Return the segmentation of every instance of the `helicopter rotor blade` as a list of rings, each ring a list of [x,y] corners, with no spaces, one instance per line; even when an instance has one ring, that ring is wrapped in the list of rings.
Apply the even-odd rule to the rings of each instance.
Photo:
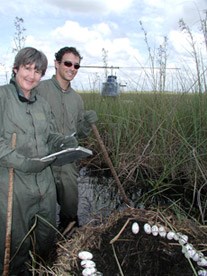
[[[150,69],[153,67],[132,66],[122,66],[124,67],[118,66],[106,66],[90,65],[81,65],[81,68],[93,68],[108,69],[119,69],[123,68],[134,69]],[[164,69],[173,70],[180,70],[180,68],[174,67],[167,67]],[[154,67],[154,69],[160,69],[160,67]]]
[[[120,69],[120,67],[116,66],[103,66],[89,65],[81,65],[81,68],[96,68],[111,69]]]

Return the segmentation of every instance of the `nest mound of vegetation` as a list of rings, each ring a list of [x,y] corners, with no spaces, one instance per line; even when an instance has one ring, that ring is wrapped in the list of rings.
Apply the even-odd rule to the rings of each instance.
[[[176,232],[180,232],[188,236],[188,242],[192,244],[196,250],[203,252],[205,256],[207,252],[207,231],[206,227],[202,226],[191,220],[183,219],[179,220],[169,213],[158,211],[128,208],[120,212],[116,211],[104,222],[96,224],[94,221],[88,224],[74,230],[67,241],[58,242],[57,257],[52,269],[55,275],[82,275],[82,268],[80,264],[81,260],[78,257],[78,253],[82,251],[90,251],[93,255],[93,260],[96,264],[97,270],[103,273],[104,276],[120,275],[135,276],[143,275],[147,276],[182,275],[197,275],[197,271],[201,269],[193,260],[186,258],[182,252],[182,247],[177,240],[169,240],[158,235],[146,234],[143,227],[146,222],[152,225],[161,225],[165,227],[167,231],[172,230]],[[132,231],[132,223],[138,222],[140,230],[136,235]]]

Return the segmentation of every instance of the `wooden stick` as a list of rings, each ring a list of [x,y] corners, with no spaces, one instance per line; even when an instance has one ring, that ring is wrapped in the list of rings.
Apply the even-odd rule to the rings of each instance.
[[[11,234],[12,216],[13,197],[13,184],[14,174],[14,170],[11,166],[11,168],[9,168],[9,179],[8,194],[7,213],[6,231],[5,246],[4,265],[3,276],[9,276],[9,264],[10,260],[11,242]],[[12,136],[12,149],[15,149],[16,145],[16,133],[13,133]]]
[[[96,138],[97,139],[102,150],[105,158],[105,160],[108,164],[114,178],[116,182],[121,195],[122,195],[123,199],[126,204],[130,206],[130,202],[126,195],[126,194],[122,186],[117,174],[110,158],[107,151],[102,139],[101,138],[98,130],[95,124],[92,124],[92,129]]]
[[[130,220],[134,219],[132,218],[128,218],[124,225],[117,235],[110,241],[110,244],[112,244],[118,240],[123,231],[124,231]]]

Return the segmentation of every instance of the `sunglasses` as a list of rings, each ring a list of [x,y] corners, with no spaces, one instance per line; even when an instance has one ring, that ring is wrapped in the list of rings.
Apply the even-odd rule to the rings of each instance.
[[[80,67],[80,64],[76,63],[74,64],[70,61],[65,61],[63,62],[64,66],[69,67],[75,66],[74,67],[77,71]]]

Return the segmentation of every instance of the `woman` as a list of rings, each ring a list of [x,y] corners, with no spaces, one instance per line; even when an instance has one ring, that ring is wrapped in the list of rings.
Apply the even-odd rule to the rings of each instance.
[[[43,53],[31,47],[27,47],[20,50],[15,57],[13,69],[13,76],[9,84],[0,87],[0,186],[0,276],[4,269],[5,238],[6,232],[9,174],[9,168],[14,168],[13,193],[13,205],[11,233],[12,238],[11,243],[10,275],[30,275],[26,263],[29,263],[30,255],[44,259],[48,254],[54,242],[54,229],[56,222],[56,190],[50,166],[51,162],[41,162],[40,157],[47,155],[52,152],[57,150],[62,143],[67,147],[73,147],[77,146],[77,140],[73,137],[65,137],[57,132],[49,105],[43,98],[36,93],[36,87],[45,73],[47,68],[47,58]],[[16,144],[15,149],[12,148],[11,143],[13,133],[16,133]]]

